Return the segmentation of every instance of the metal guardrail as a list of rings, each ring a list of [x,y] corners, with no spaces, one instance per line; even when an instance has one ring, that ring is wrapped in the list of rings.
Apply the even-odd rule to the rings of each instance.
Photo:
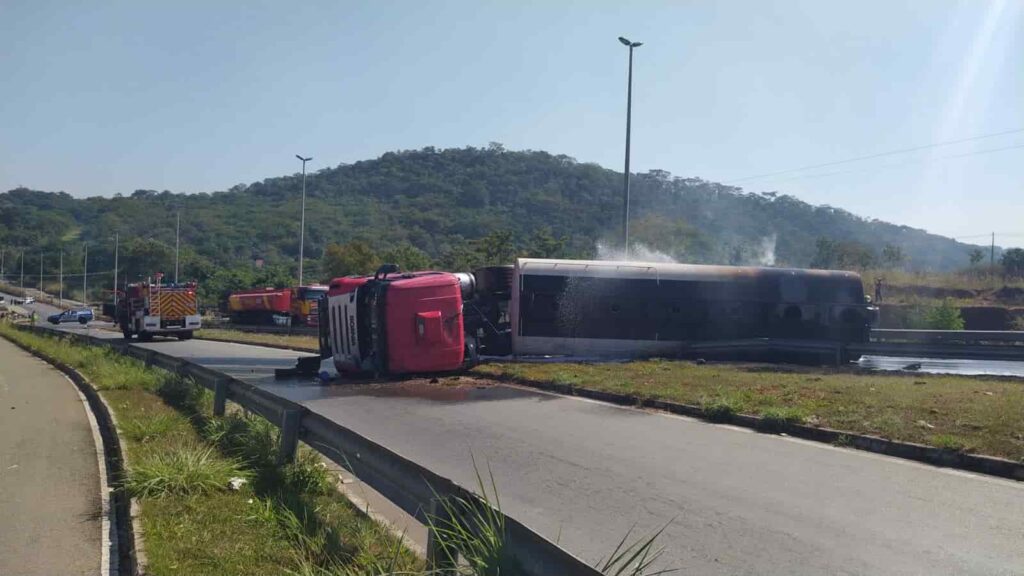
[[[1024,332],[1010,331],[977,331],[909,330],[886,329],[871,331],[871,339],[869,343],[853,345],[849,347],[851,352],[868,355],[903,357],[1011,361],[1024,361]]]
[[[132,346],[120,340],[102,339],[87,335],[54,330],[40,326],[23,327],[37,333],[67,337],[86,344],[105,346],[146,363],[192,379],[198,384],[214,392],[214,415],[223,415],[226,401],[231,400],[245,409],[258,414],[281,428],[280,462],[293,459],[300,440],[305,442],[382,494],[406,512],[424,522],[431,516],[438,517],[442,511],[438,498],[460,498],[481,507],[490,506],[470,490],[408,459],[340,424],[314,412],[301,405],[215,370],[153,350]],[[525,575],[600,576],[602,573],[513,518],[502,513],[505,524],[505,545],[510,557],[519,563]],[[428,534],[428,562],[435,568],[446,570],[436,535],[431,530]]]
[[[909,342],[935,344],[946,343],[973,344],[981,344],[996,343],[1024,345],[1024,331],[987,331],[965,330],[921,330],[899,329],[872,329],[870,338],[872,342]]]

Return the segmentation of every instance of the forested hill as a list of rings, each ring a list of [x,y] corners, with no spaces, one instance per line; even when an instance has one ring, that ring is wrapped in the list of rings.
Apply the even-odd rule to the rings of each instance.
[[[622,173],[560,155],[531,151],[508,151],[495,143],[486,148],[434,149],[388,153],[376,159],[321,170],[307,176],[307,255],[312,273],[327,244],[362,240],[376,251],[420,249],[438,265],[457,265],[467,242],[496,232],[518,252],[579,257],[594,256],[599,242],[615,245],[621,223]],[[0,195],[0,249],[28,248],[27,270],[37,266],[39,251],[54,255],[62,246],[71,263],[85,240],[91,245],[90,268],[109,268],[111,236],[120,234],[123,258],[143,262],[146,258],[163,260],[174,243],[175,212],[181,211],[182,246],[192,274],[250,263],[257,255],[271,264],[289,265],[297,258],[301,175],[292,175],[234,187],[224,192],[191,194],[139,190],[127,196],[75,199],[66,194],[17,189]],[[883,263],[886,258],[907,268],[945,270],[967,266],[970,246],[912,228],[859,217],[839,209],[810,205],[790,196],[752,193],[695,178],[678,178],[660,170],[636,175],[632,182],[632,239],[684,263],[773,263],[777,265],[864,266]]]

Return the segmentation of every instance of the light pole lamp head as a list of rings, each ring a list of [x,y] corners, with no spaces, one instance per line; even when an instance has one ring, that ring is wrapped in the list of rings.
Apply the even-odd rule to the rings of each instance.
[[[309,161],[313,159],[312,157],[305,158],[297,154],[296,153],[296,158],[305,163],[305,162]]]
[[[618,40],[624,45],[631,48],[642,46],[642,42],[633,42],[628,39],[624,37],[618,37]]]

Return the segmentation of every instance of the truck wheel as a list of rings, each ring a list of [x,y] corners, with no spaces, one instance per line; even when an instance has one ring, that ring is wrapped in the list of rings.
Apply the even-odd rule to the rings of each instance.
[[[132,336],[132,333],[129,327],[125,326],[122,326],[122,334],[124,339],[127,340],[131,340]]]
[[[148,342],[152,341],[153,337],[153,334],[148,332],[140,332],[138,335],[139,340],[143,342]]]
[[[180,332],[176,334],[176,335],[178,339],[183,341],[185,340],[189,340],[193,338],[193,332],[191,331],[187,331],[185,332]]]

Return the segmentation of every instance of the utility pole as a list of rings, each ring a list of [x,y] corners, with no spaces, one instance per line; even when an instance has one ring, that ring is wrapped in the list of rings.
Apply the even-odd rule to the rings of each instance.
[[[24,294],[24,268],[25,252],[23,249],[21,252],[21,260],[20,283],[20,287],[23,296]]]
[[[43,292],[42,288],[43,286],[43,254],[44,253],[40,252],[40,262],[39,279],[39,283],[38,290],[41,298]]]
[[[5,250],[0,249],[0,282],[5,281],[4,266],[5,260]]]
[[[180,227],[180,209],[177,213],[176,235],[175,256],[175,266],[174,283],[177,284],[178,282],[179,263]]]
[[[115,233],[115,249],[113,285],[114,301],[115,310],[116,309],[117,303],[117,291],[118,269],[118,235],[119,234]]]
[[[59,278],[59,307],[63,308],[63,250],[61,250],[60,253]]]
[[[990,273],[994,273],[994,245],[995,235],[992,231],[991,241],[990,254]]]
[[[302,189],[300,235],[300,246],[298,278],[299,287],[303,285],[304,241],[305,202],[306,196],[306,162],[312,160],[312,157],[305,158],[299,155],[295,155],[302,163]]]
[[[86,242],[84,245],[84,259],[83,282],[83,298],[82,302],[83,306],[87,306],[88,299],[87,292],[87,286],[88,270],[87,266],[88,262],[88,245]]]
[[[631,98],[632,86],[633,52],[634,48],[641,46],[642,42],[633,42],[623,37],[619,37],[619,41],[629,48],[629,59],[627,93],[627,115],[625,149],[624,184],[623,232],[624,252],[624,259],[629,260],[629,246],[628,242],[629,234],[629,211],[630,189],[630,152],[631,130]]]

